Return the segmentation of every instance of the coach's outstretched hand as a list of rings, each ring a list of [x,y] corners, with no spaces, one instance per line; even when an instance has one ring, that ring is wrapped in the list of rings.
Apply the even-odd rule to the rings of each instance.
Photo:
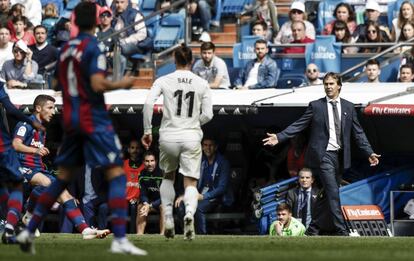
[[[268,145],[273,146],[277,145],[279,141],[278,140],[276,134],[268,133],[267,134],[268,137],[262,140],[264,144],[262,145]]]
[[[370,163],[370,166],[375,166],[379,164],[379,158],[382,156],[374,153],[372,153],[369,157],[368,159]]]
[[[142,144],[147,151],[150,147],[152,143],[152,135],[150,134],[144,134],[141,139]]]

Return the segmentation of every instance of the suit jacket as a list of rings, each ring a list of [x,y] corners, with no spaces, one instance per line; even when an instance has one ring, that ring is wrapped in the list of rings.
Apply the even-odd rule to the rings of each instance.
[[[286,199],[286,203],[292,208],[292,213],[293,217],[298,218],[302,218],[297,216],[298,210],[298,201],[300,189],[299,187],[295,188],[288,191]],[[311,192],[311,216],[313,217],[315,212],[316,214],[315,207],[317,202],[317,198],[319,193],[319,189],[316,187],[312,187]]]
[[[327,103],[326,97],[319,99],[311,102],[302,117],[293,123],[283,131],[277,134],[278,142],[283,142],[291,138],[308,127],[310,127],[310,137],[309,142],[305,156],[305,166],[312,168],[318,168],[325,154],[329,139],[329,125]],[[341,119],[343,159],[344,168],[346,169],[351,166],[351,134],[357,145],[363,152],[367,158],[373,153],[373,151],[359,122],[357,116],[353,103],[341,98]]]

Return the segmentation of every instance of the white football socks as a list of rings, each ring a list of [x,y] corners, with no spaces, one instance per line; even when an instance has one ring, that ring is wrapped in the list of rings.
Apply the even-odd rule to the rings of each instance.
[[[191,212],[192,215],[194,215],[196,211],[198,202],[198,193],[199,195],[197,188],[193,186],[187,186],[187,187],[185,190],[184,196],[183,200],[185,205],[185,213]]]
[[[173,205],[175,197],[175,193],[174,184],[173,180],[165,179],[163,179],[163,180],[160,187],[160,192],[161,202],[165,212],[165,216],[172,216],[173,214]]]

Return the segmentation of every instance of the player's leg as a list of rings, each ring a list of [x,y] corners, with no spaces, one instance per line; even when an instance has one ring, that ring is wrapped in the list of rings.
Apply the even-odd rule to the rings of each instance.
[[[5,232],[3,233],[2,240],[4,244],[13,244],[17,243],[15,237],[15,230],[18,222],[20,218],[22,209],[23,193],[23,186],[21,182],[12,182],[9,188],[10,192],[7,203],[7,208],[8,210],[6,218]]]
[[[147,222],[147,216],[140,215],[140,212],[143,206],[144,206],[143,204],[139,204],[137,210],[137,216],[136,221],[137,233],[138,235],[142,235],[144,234]]]
[[[109,184],[108,199],[108,205],[112,217],[111,221],[112,225],[112,231],[114,235],[110,250],[113,253],[120,253],[136,255],[145,255],[148,253],[130,243],[126,237],[126,222],[127,214],[126,187],[126,179],[123,167],[123,162],[121,156],[121,145],[117,136],[113,131],[106,131],[91,134],[87,136],[87,140],[83,149],[86,163],[92,168],[94,167],[101,166],[104,170],[104,172]]]
[[[0,184],[0,218],[1,220],[5,220],[7,215],[7,203],[9,196],[9,192],[7,186],[3,184]]]
[[[111,224],[112,222],[112,230],[114,235],[114,239],[111,245],[110,251],[113,253],[124,253],[136,255],[147,255],[146,251],[139,248],[130,243],[126,237],[126,226],[127,210],[126,193],[125,189],[126,185],[126,179],[123,168],[120,166],[114,166],[106,169],[105,174],[107,178],[109,183],[108,200],[108,204],[112,217]]]
[[[185,142],[182,149],[183,151],[180,156],[180,173],[182,173],[184,177],[184,187],[185,189],[183,201],[185,206],[184,227],[184,235],[185,239],[190,240],[194,239],[195,235],[194,224],[194,215],[197,209],[199,194],[197,187],[197,182],[199,178],[200,174],[201,158],[201,146],[200,142]]]
[[[24,180],[23,173],[22,169],[18,160],[16,152],[12,149],[8,149],[0,154],[0,165],[1,181],[5,182],[9,187],[9,194],[7,202],[7,210],[5,230],[2,237],[3,243],[16,243],[15,233],[15,229],[21,215],[23,200],[23,184]]]
[[[164,219],[165,215],[164,214],[164,210],[162,206],[160,204],[159,208],[159,212],[160,218],[159,223],[160,231],[160,235],[164,235],[165,231],[165,223]]]
[[[175,234],[173,213],[173,209],[175,197],[175,191],[174,187],[175,173],[178,167],[179,158],[180,152],[180,144],[172,142],[160,142],[160,167],[164,172],[164,177],[161,184],[160,188],[160,192],[161,204],[164,210],[164,214],[165,228],[164,234],[166,238],[173,238]]]

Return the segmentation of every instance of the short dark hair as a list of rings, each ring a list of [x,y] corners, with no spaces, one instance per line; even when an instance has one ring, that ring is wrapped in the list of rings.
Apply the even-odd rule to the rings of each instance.
[[[330,77],[336,80],[337,84],[337,85],[342,86],[342,80],[341,76],[337,73],[333,72],[330,72],[326,73],[326,74],[323,79],[323,83],[325,83],[325,80]]]
[[[96,26],[96,12],[97,12],[95,3],[87,2],[80,2],[75,8],[74,13],[75,11],[75,23],[79,28],[80,31],[85,31],[93,29],[94,26]]]
[[[145,157],[149,156],[153,156],[155,159],[156,161],[157,159],[156,155],[153,151],[149,150],[147,152],[146,150],[143,154],[142,158],[144,161]]]
[[[286,203],[281,203],[281,205],[280,203],[276,209],[276,212],[280,212],[285,210],[289,212],[290,213],[292,213],[292,209],[290,205]]]
[[[203,42],[201,45],[200,50],[202,51],[209,50],[213,50],[213,52],[215,51],[215,47],[214,43],[210,42]]]
[[[33,32],[35,33],[37,29],[42,28],[40,29],[44,29],[46,33],[48,33],[48,29],[44,26],[42,25],[38,25],[34,27]]]
[[[175,63],[181,66],[185,66],[191,64],[192,60],[193,60],[192,53],[191,49],[185,44],[183,43],[181,46],[174,51]]]
[[[263,39],[258,39],[257,41],[256,39],[255,46],[258,44],[265,44],[267,48],[267,41]]]
[[[252,28],[256,26],[257,25],[261,25],[264,31],[266,31],[268,28],[268,26],[266,22],[262,20],[257,20],[253,23]]]
[[[23,16],[16,16],[12,18],[12,23],[15,24],[18,22],[23,22],[24,25],[27,25],[29,20],[28,21],[27,17]]]
[[[306,172],[310,173],[312,176],[313,178],[313,174],[311,169],[309,168],[303,167],[305,168],[300,169],[299,173],[298,174],[299,177],[301,174],[301,173]]]
[[[413,74],[414,72],[414,68],[409,64],[405,64],[401,66],[400,69],[400,73],[402,70],[402,69],[406,68],[410,69]]]
[[[376,66],[380,67],[380,64],[378,60],[374,59],[371,59],[367,61],[366,66],[371,65],[378,65]]]
[[[35,107],[39,105],[39,106],[43,106],[48,101],[50,101],[54,103],[56,101],[53,97],[49,95],[41,94],[42,95],[38,95],[35,99],[33,105]]]

